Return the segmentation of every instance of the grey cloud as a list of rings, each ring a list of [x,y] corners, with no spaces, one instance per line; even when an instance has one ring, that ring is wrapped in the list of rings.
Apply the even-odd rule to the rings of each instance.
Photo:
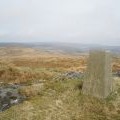
[[[120,7],[119,9],[120,1],[118,0],[43,0],[3,0],[5,1],[0,0],[0,36],[3,40],[4,37],[11,38],[28,38],[32,37],[33,38],[35,37],[40,38],[35,41],[41,41],[46,40],[73,42],[73,41],[77,42],[100,43],[101,43],[101,40],[106,43],[111,44],[120,44],[120,13],[119,15]]]

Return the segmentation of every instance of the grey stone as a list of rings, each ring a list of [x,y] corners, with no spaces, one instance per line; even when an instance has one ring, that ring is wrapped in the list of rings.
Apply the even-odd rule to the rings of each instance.
[[[75,71],[69,71],[58,75],[54,77],[54,80],[60,80],[73,79],[79,79],[83,77],[83,73],[82,73]]]
[[[14,85],[9,84],[11,85],[8,85],[0,87],[0,92],[1,90],[0,97],[0,111],[3,111],[7,109],[13,105],[20,103],[25,99],[25,97],[19,94],[18,89],[20,86],[21,85],[17,85],[17,86],[13,84]]]
[[[117,71],[117,74],[116,74],[119,78],[120,76],[120,71]]]

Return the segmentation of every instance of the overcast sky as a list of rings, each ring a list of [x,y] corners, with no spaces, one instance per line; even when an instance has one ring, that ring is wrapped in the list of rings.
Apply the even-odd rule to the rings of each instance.
[[[39,41],[37,42],[44,41],[74,42],[87,43],[92,43],[116,45],[120,45],[120,0],[0,0],[0,40],[1,42],[12,41],[20,42],[31,41]]]

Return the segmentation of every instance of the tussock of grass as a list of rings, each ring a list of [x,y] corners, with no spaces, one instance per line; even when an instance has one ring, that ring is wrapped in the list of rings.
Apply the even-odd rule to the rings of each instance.
[[[28,83],[32,81],[40,79],[44,79],[48,80],[53,78],[53,74],[54,76],[55,72],[51,71],[35,69],[33,69],[29,67],[18,67],[12,64],[8,63],[0,63],[0,81],[3,82],[10,83],[8,82],[15,83]]]
[[[33,78],[37,78],[37,73],[34,72],[30,69],[25,70],[18,67],[11,65],[7,65],[7,64],[3,66],[0,68],[0,77],[1,81],[9,83],[7,82],[16,82],[14,83],[26,82],[28,80],[32,80]]]
[[[40,83],[31,85],[27,86],[24,86],[19,89],[19,93],[24,96],[28,97],[32,97],[38,95],[40,95],[42,90],[44,89],[43,83]]]

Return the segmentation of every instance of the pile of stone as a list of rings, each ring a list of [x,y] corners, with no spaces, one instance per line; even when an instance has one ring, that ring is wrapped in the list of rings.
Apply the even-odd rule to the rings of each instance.
[[[3,86],[1,84],[0,89],[0,112],[5,110],[16,104],[21,103],[25,98],[25,97],[19,94],[19,91],[20,85],[10,84]]]
[[[115,71],[117,72],[113,72],[113,76],[118,77],[120,77],[120,71]]]
[[[117,71],[116,75],[119,77],[120,77],[120,71]]]
[[[78,79],[82,78],[84,74],[76,71],[71,71],[63,73],[57,75],[57,76],[54,77],[54,80],[63,80],[71,79],[75,80],[73,79]]]

